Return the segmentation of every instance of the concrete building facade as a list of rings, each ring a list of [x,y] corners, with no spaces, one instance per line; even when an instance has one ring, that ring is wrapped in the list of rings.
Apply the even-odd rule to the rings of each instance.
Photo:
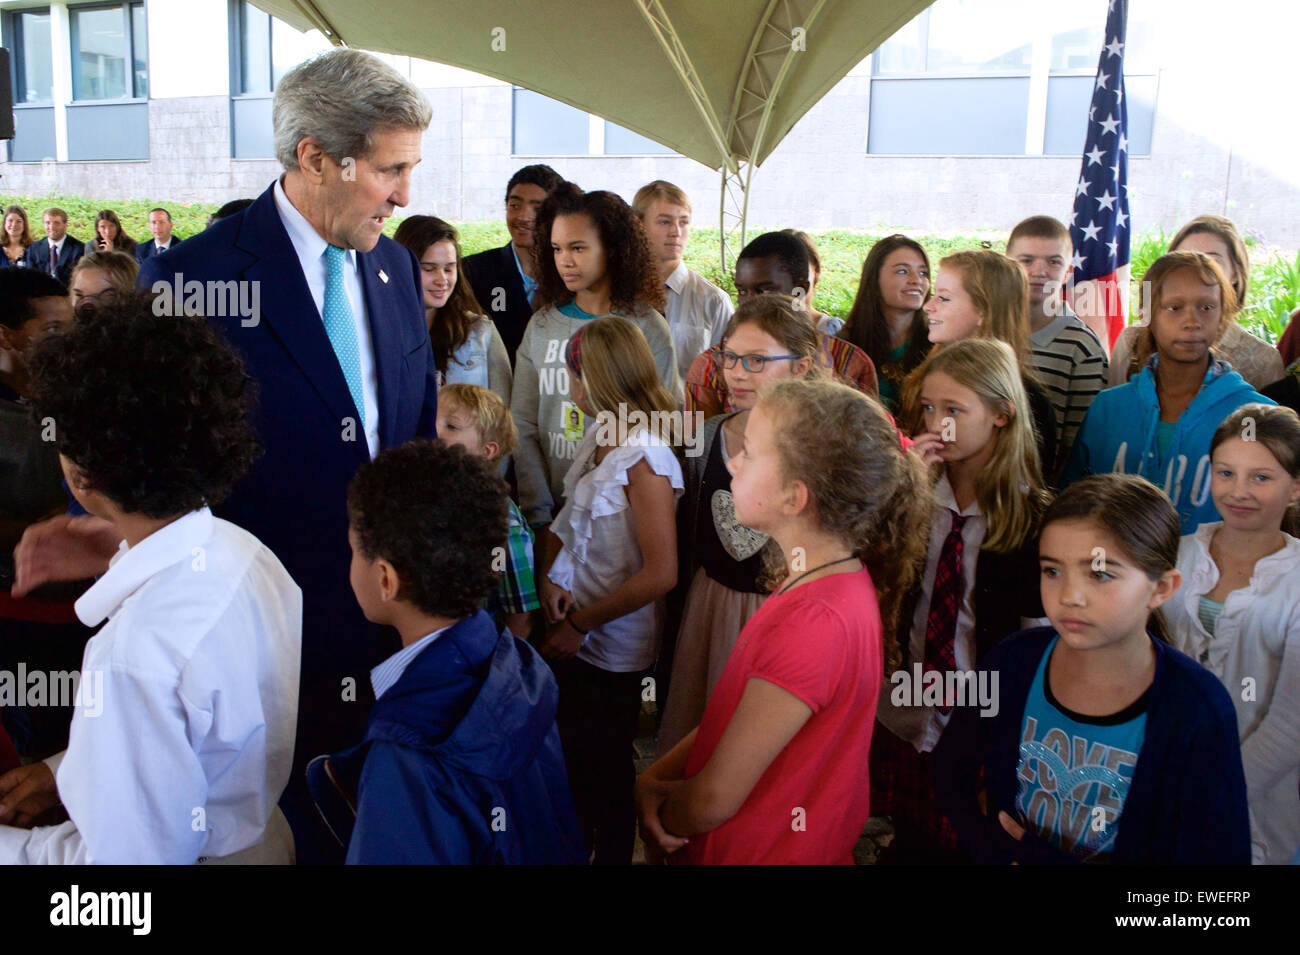
[[[1007,229],[1025,215],[1046,212],[1068,219],[1107,0],[939,0],[850,73],[807,114],[755,175],[748,214],[751,224],[858,229],[901,228],[937,232]],[[0,191],[12,195],[79,194],[105,199],[140,197],[212,203],[259,193],[279,170],[270,153],[270,103],[274,84],[295,62],[329,46],[319,34],[300,34],[239,0],[149,0],[120,3],[46,3],[0,0],[5,46],[12,50],[17,135],[0,166]],[[1138,234],[1154,227],[1169,232],[1196,213],[1221,212],[1273,245],[1300,246],[1300,138],[1288,107],[1290,39],[1300,34],[1300,5],[1240,0],[1233,21],[1223,21],[1222,4],[1208,0],[1132,0],[1125,60],[1130,114],[1130,203]],[[719,173],[596,117],[487,77],[410,57],[386,57],[426,91],[435,109],[408,209],[463,220],[501,217],[504,184],[514,168],[543,161],[586,188],[611,188],[627,197],[654,177],[675,181],[692,195],[696,222],[717,225]]]

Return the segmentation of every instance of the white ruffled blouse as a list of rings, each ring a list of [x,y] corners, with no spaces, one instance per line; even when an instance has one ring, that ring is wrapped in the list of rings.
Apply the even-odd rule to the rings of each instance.
[[[579,607],[588,606],[612,593],[644,566],[626,491],[628,470],[643,458],[656,474],[668,478],[678,499],[685,489],[680,464],[670,445],[643,428],[629,435],[626,443],[610,451],[598,465],[594,460],[599,438],[607,429],[591,428],[579,445],[564,481],[565,504],[550,527],[564,545],[547,575],[551,581],[572,593]],[[651,667],[657,658],[664,617],[664,602],[662,598],[590,631],[578,653],[578,658],[610,672],[633,672]]]

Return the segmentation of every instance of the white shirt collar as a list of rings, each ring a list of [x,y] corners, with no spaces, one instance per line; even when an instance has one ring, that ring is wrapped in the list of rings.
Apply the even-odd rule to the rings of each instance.
[[[452,628],[450,626],[432,632],[392,655],[371,671],[371,679],[376,701],[380,698],[400,679],[404,672],[420,653],[439,636]]]
[[[945,471],[940,476],[933,489],[933,498],[935,505],[961,514],[965,516],[980,516],[981,512],[977,499],[967,507],[959,511],[953,490]]]
[[[293,245],[302,261],[318,262],[324,255],[328,243],[294,205],[288,198],[283,187],[281,178],[276,181],[273,193],[278,212]],[[346,253],[349,267],[355,269],[357,265],[355,249],[346,249]]]
[[[150,579],[169,566],[196,557],[194,550],[212,537],[214,519],[210,509],[204,507],[188,513],[150,535],[133,547],[128,547],[125,541],[121,542],[118,553],[111,559],[108,571],[75,602],[75,610],[80,620],[87,626],[95,626],[117,611],[124,602]]]
[[[685,264],[684,260],[679,260],[678,265],[665,281],[665,284],[676,293],[680,295],[689,277],[689,271]]]

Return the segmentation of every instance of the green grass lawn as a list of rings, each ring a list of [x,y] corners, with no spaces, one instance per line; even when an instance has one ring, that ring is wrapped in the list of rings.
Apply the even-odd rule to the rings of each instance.
[[[190,236],[201,230],[216,204],[182,204],[163,199],[118,200],[108,201],[78,197],[13,197],[0,194],[0,204],[19,204],[27,210],[35,238],[43,234],[40,216],[45,207],[59,206],[69,213],[69,232],[85,241],[94,237],[93,223],[97,210],[110,207],[117,212],[127,233],[137,241],[148,238],[147,217],[149,208],[164,206],[171,211],[177,235]],[[1245,328],[1273,342],[1279,337],[1291,311],[1300,305],[1300,253],[1260,248],[1248,239],[1252,258],[1251,283],[1246,309],[1238,319]],[[861,266],[871,246],[886,233],[842,230],[811,231],[824,266],[815,303],[820,311],[843,317],[849,313],[857,289]],[[687,264],[735,297],[731,276],[719,267],[719,233],[717,228],[693,228],[685,257]],[[986,241],[993,250],[1005,251],[1006,234],[996,232],[943,235],[910,233],[926,250],[935,269],[939,259],[951,252],[979,247]],[[455,222],[461,233],[463,254],[467,255],[504,244],[509,238],[503,220]],[[1163,232],[1152,231],[1134,238],[1132,245],[1132,272],[1136,281],[1168,242]],[[393,218],[384,230],[391,235],[402,219]],[[753,225],[747,230],[750,238],[768,230]],[[1136,286],[1130,300],[1135,311],[1137,306]]]

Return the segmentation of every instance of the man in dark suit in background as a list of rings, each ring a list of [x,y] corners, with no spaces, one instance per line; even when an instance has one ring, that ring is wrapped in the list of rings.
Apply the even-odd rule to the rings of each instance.
[[[142,241],[137,243],[135,253],[138,263],[143,264],[148,258],[169,250],[184,240],[172,232],[172,220],[168,210],[159,207],[150,210],[148,217],[149,230],[153,237],[152,241]]]
[[[69,285],[72,269],[85,252],[84,242],[67,233],[67,212],[54,206],[43,213],[43,221],[46,237],[29,245],[24,255],[28,267],[38,269],[55,277],[65,285]]]
[[[276,151],[286,173],[247,208],[144,264],[138,286],[160,291],[162,304],[183,311],[196,287],[204,290],[205,317],[222,329],[260,389],[253,425],[266,451],[216,514],[251,531],[273,551],[303,591],[302,659],[294,769],[280,804],[294,832],[299,863],[327,859],[326,839],[306,791],[303,770],[309,759],[358,743],[365,734],[368,704],[374,698],[369,671],[401,647],[396,631],[367,623],[351,592],[346,489],[356,470],[380,450],[435,433],[437,377],[425,319],[418,262],[410,252],[381,234],[386,219],[409,202],[411,171],[420,160],[420,139],[432,116],[428,102],[414,85],[380,60],[359,51],[337,50],[301,64],[284,77],[275,93],[273,111]],[[41,559],[21,546],[16,556],[19,577]]]
[[[538,209],[547,197],[564,179],[550,167],[542,163],[521,168],[509,180],[506,196],[506,223],[512,240],[504,246],[464,258],[463,268],[481,307],[496,324],[513,366],[516,352],[533,311],[530,301],[537,284],[538,267],[536,263],[533,230]]]

